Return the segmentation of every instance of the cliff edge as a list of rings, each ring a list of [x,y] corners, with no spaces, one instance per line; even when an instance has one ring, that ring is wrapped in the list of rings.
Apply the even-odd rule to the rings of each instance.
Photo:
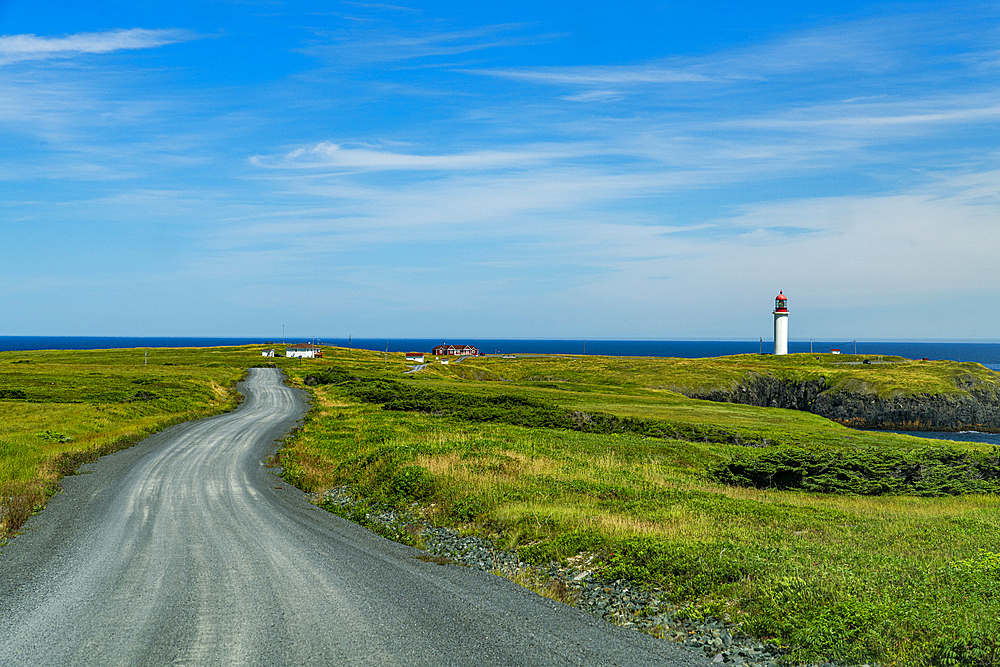
[[[676,390],[690,398],[807,411],[855,428],[891,430],[942,431],[974,430],[988,432],[1000,432],[1000,387],[972,374],[963,374],[955,378],[955,390],[950,392],[909,394],[898,391],[883,396],[863,383],[844,383],[835,387],[824,377],[813,379],[784,378],[750,371],[736,386],[716,389],[692,389],[680,387]]]

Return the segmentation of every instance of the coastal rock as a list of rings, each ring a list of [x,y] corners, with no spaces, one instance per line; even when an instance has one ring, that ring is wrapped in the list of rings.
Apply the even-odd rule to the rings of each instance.
[[[821,377],[817,380],[795,381],[757,373],[750,373],[745,377],[743,382],[728,389],[698,390],[679,390],[684,394],[692,398],[722,402],[738,403],[763,407],[773,407],[809,411],[813,411],[817,398],[828,388],[826,379]]]
[[[1000,433],[1000,395],[995,388],[970,375],[956,378],[957,393],[943,394],[897,395],[883,398],[871,392],[835,390],[830,387],[826,379],[799,381],[752,373],[740,384],[726,389],[694,390],[679,388],[680,392],[692,398],[765,407],[775,407],[807,411],[855,428],[926,431],[949,431],[972,430]]]

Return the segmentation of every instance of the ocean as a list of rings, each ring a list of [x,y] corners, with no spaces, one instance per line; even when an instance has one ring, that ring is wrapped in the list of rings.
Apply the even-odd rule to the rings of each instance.
[[[925,438],[982,443],[996,445],[1000,445],[1000,434],[979,432],[977,431],[941,432],[909,431],[891,431],[893,432]]]
[[[587,354],[617,356],[652,356],[692,358],[767,352],[773,348],[773,343],[756,341],[670,341],[636,340],[472,339],[380,339],[364,338],[354,339],[334,338],[310,339],[288,338],[286,343],[307,342],[372,350],[388,350],[393,352],[426,351],[443,342],[474,345],[484,353]],[[828,352],[832,349],[839,349],[844,353],[896,355],[914,359],[922,358],[977,362],[1000,371],[1000,343],[821,341],[789,341],[789,352]],[[59,349],[96,349],[178,347],[206,347],[268,343],[281,344],[278,340],[259,338],[215,337],[92,337],[0,336],[0,351]]]

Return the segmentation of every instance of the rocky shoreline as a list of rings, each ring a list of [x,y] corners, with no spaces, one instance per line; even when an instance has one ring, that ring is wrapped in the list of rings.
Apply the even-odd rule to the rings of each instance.
[[[807,411],[854,428],[886,430],[948,431],[973,430],[987,432],[1000,432],[1000,395],[995,388],[970,375],[957,378],[956,387],[960,393],[940,394],[899,395],[883,398],[869,392],[834,390],[828,386],[825,378],[799,381],[751,372],[738,386],[708,390],[677,387],[677,391],[691,398],[766,407],[774,407]]]
[[[386,505],[367,503],[355,498],[347,485],[314,496],[312,501],[347,511],[366,504],[365,520],[391,534],[419,534],[427,554],[443,563],[454,563],[500,574],[516,581],[531,580],[558,586],[577,608],[600,616],[609,622],[624,627],[631,627],[675,643],[686,650],[699,654],[716,663],[738,667],[773,667],[790,664],[781,660],[786,651],[782,647],[741,634],[734,624],[710,616],[700,622],[675,616],[680,606],[669,601],[661,589],[635,586],[623,580],[611,581],[600,580],[584,563],[566,566],[555,564],[541,570],[520,560],[516,553],[498,549],[488,540],[474,536],[463,536],[453,529],[435,526],[420,518]],[[832,662],[799,667],[837,667]]]

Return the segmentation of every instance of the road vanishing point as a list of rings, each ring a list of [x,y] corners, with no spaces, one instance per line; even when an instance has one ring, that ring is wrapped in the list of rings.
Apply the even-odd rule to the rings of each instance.
[[[277,369],[252,369],[240,388],[246,399],[235,412],[172,427],[123,452],[110,455],[64,479],[64,489],[0,551],[0,666],[101,665],[277,666],[282,665],[650,665],[689,667],[708,665],[708,661],[636,631],[616,627],[582,611],[544,599],[500,577],[472,569],[420,560],[421,551],[387,540],[310,504],[305,496],[264,467],[264,460],[308,409],[304,393],[285,386]]]

